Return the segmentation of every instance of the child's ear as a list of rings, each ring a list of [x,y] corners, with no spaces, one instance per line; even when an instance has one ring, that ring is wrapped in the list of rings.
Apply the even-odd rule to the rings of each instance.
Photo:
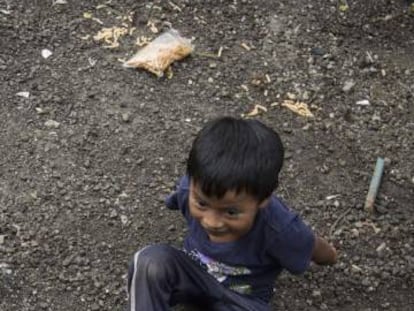
[[[269,197],[265,199],[259,204],[259,208],[263,208],[267,206],[269,204],[270,198],[271,197]]]

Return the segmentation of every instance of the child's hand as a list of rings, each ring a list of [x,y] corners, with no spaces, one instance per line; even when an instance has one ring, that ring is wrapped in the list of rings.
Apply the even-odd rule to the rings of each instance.
[[[315,243],[312,256],[312,260],[316,263],[318,264],[325,265],[335,264],[337,261],[337,251],[335,247],[328,243],[325,239],[321,237],[315,236]]]

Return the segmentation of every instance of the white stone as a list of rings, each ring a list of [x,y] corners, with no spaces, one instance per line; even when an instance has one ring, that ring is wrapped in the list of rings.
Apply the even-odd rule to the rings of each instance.
[[[43,49],[41,52],[42,57],[45,59],[49,58],[53,53],[49,50],[47,49]]]
[[[47,120],[44,124],[47,128],[56,129],[60,127],[60,123],[54,120]]]
[[[29,98],[30,94],[29,92],[23,91],[21,92],[16,93],[16,96],[27,98]]]
[[[366,100],[360,100],[356,102],[356,105],[365,106],[371,105],[370,104],[370,102],[369,101],[365,99]]]

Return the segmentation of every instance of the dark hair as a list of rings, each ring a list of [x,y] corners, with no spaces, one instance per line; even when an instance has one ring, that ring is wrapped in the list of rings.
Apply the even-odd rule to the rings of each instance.
[[[223,117],[209,122],[198,134],[192,145],[187,164],[187,173],[194,182],[199,185],[205,195],[220,198],[228,191],[232,190],[238,192],[245,191],[260,202],[269,197],[278,185],[278,175],[283,165],[284,149],[279,136],[275,131],[258,121],[250,119],[238,119],[230,117]]]

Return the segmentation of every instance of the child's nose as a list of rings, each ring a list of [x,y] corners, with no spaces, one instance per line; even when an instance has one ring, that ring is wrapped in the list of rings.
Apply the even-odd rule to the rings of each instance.
[[[224,224],[220,216],[213,212],[209,212],[203,219],[203,226],[208,230],[214,231],[218,231],[222,229],[224,226]]]

